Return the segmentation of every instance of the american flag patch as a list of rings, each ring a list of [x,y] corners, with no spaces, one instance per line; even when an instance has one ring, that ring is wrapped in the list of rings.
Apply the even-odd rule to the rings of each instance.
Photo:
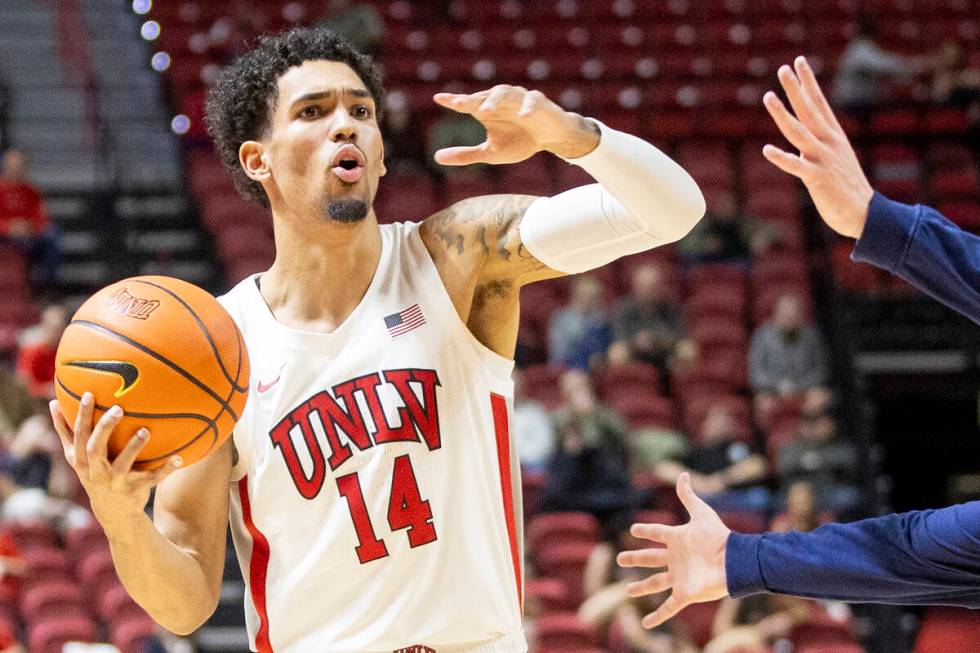
[[[385,316],[384,321],[391,338],[395,338],[421,326],[426,323],[424,316],[418,304],[413,305],[397,313]]]

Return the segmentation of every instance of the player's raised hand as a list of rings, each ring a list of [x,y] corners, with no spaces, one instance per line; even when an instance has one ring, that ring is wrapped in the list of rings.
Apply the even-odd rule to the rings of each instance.
[[[498,85],[490,89],[471,94],[438,93],[433,98],[436,103],[460,113],[470,114],[485,126],[487,137],[484,142],[475,146],[443,148],[435,153],[435,160],[440,164],[457,166],[478,163],[500,164],[515,163],[526,159],[540,151],[548,151],[566,158],[575,158],[589,153],[599,143],[599,133],[595,125],[585,120],[578,114],[566,111],[539,91],[526,89],[520,86]]]
[[[628,595],[637,597],[671,590],[671,594],[658,609],[644,617],[642,625],[647,628],[653,628],[663,623],[690,604],[720,599],[728,594],[725,564],[725,551],[730,530],[723,524],[716,512],[700,499],[691,488],[689,473],[683,473],[677,481],[677,494],[690,516],[690,522],[679,526],[668,526],[661,524],[634,524],[630,532],[636,537],[650,540],[665,546],[619,553],[616,559],[620,566],[650,568],[658,570],[645,579],[631,583],[627,587]]]
[[[780,130],[790,143],[800,151],[798,156],[771,145],[765,145],[763,155],[780,169],[801,179],[806,186],[823,220],[838,233],[857,239],[862,233],[873,191],[844,132],[819,86],[812,69],[804,57],[797,57],[792,68],[786,64],[778,70],[778,77],[795,114],[789,112],[781,100],[771,91],[764,95],[764,104]]]
[[[83,393],[73,428],[69,426],[57,400],[50,401],[49,406],[54,425],[63,445],[66,458],[77,474],[88,495],[96,518],[104,525],[116,516],[127,516],[143,510],[149,498],[150,489],[179,468],[182,462],[179,456],[174,456],[165,464],[153,470],[143,471],[133,470],[133,465],[139,453],[148,440],[149,432],[144,428],[138,431],[113,461],[108,459],[108,441],[123,415],[121,408],[114,407],[104,413],[93,427],[94,399],[91,393]]]

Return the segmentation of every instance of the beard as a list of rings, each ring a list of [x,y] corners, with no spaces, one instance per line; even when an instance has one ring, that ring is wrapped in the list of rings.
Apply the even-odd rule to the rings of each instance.
[[[350,224],[354,224],[363,221],[367,216],[369,209],[368,205],[364,201],[357,199],[330,199],[327,203],[327,214],[332,220],[343,223]]]

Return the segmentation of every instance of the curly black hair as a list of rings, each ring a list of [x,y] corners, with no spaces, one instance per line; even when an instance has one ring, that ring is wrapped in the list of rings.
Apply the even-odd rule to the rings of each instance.
[[[243,142],[259,139],[268,127],[271,114],[275,106],[278,79],[289,69],[311,59],[343,62],[352,68],[364,83],[380,112],[383,96],[381,73],[372,58],[359,52],[343,38],[328,30],[320,28],[295,28],[277,35],[260,37],[256,47],[240,57],[224,69],[208,93],[205,121],[223,165],[232,175],[237,189],[243,196],[268,208],[269,200],[261,185],[246,175],[239,162],[239,148]]]

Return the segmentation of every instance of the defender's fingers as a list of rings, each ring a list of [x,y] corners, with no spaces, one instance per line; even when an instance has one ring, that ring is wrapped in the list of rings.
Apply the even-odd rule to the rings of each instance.
[[[145,428],[140,428],[137,432],[130,440],[112,463],[112,470],[114,474],[122,475],[130,472],[135,461],[138,455],[149,439],[149,431]]]
[[[621,567],[628,568],[634,567],[651,568],[659,568],[668,566],[669,554],[667,548],[649,548],[647,549],[627,551],[622,552],[617,555],[617,562]]]
[[[777,126],[790,143],[802,151],[812,151],[818,142],[811,132],[795,117],[789,113],[785,106],[775,93],[769,91],[764,96],[764,104]]]
[[[75,452],[75,457],[76,465],[85,466],[88,464],[88,459],[86,447],[91,434],[94,405],[94,398],[91,392],[85,392],[80,399],[73,430],[73,445]]]
[[[775,146],[771,145],[766,145],[763,149],[764,156],[772,163],[785,172],[794,176],[802,179],[804,175],[812,170],[813,164],[804,161],[798,156],[790,154]]]
[[[474,163],[480,163],[489,162],[487,155],[489,144],[486,142],[476,146],[459,146],[440,149],[434,155],[435,161],[441,165],[456,166],[468,165]]]
[[[836,117],[817,80],[811,66],[805,57],[799,55],[793,64],[804,91],[810,98],[817,111],[831,128],[838,130],[843,134],[843,129]]]
[[[671,532],[674,527],[670,527],[663,524],[634,524],[630,530],[631,534],[635,537],[648,540],[662,544],[666,544]]]
[[[628,596],[635,598],[663,592],[672,587],[668,572],[660,572],[653,574],[642,580],[629,583],[626,588]]]
[[[505,86],[499,86],[494,88],[486,99],[482,102],[478,108],[478,113],[486,113],[496,111],[503,108],[505,103],[512,99],[516,94],[516,88]]]
[[[59,400],[51,400],[49,403],[49,409],[52,419],[53,425],[67,453],[74,446],[73,441],[73,435],[70,427],[60,408]]]
[[[641,623],[644,628],[650,629],[654,628],[667,621],[688,605],[688,603],[680,602],[672,593],[657,610],[643,618]]]
[[[785,65],[780,67],[778,74],[781,85],[786,93],[795,114],[800,121],[804,125],[819,138],[827,138],[830,133],[830,128],[814,105],[808,94],[804,90],[801,83],[794,70]]]
[[[461,113],[465,113],[469,114],[475,112],[480,105],[491,92],[488,90],[472,94],[437,93],[433,96],[433,100],[438,104],[444,107]]]
[[[690,473],[684,472],[678,479],[676,487],[676,492],[681,502],[692,519],[715,514],[715,511],[694,492],[690,480]]]
[[[91,463],[94,459],[107,460],[107,455],[108,441],[124,415],[121,406],[115,405],[105,412],[98,421],[88,441],[87,448],[88,459]]]
[[[178,454],[170,458],[164,465],[148,471],[132,472],[132,479],[135,485],[142,487],[151,488],[157,485],[170,475],[175,472],[183,466],[183,460]]]

